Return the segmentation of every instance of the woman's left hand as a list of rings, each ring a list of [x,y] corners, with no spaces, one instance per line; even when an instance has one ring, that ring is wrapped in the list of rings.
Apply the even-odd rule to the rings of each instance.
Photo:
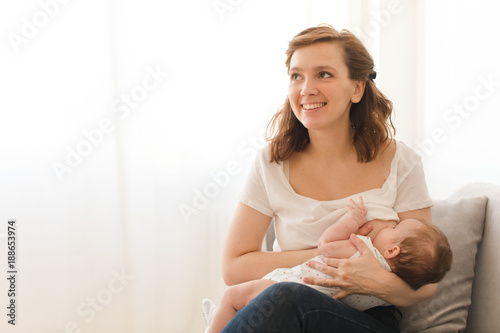
[[[384,270],[373,254],[362,240],[351,233],[350,240],[360,253],[361,257],[352,259],[323,258],[327,265],[314,261],[309,261],[308,266],[318,270],[332,277],[330,278],[324,278],[304,277],[304,283],[328,287],[339,287],[340,291],[333,297],[340,300],[346,296],[356,293],[361,294],[369,294],[381,297],[383,286],[379,283],[385,274],[391,274]]]

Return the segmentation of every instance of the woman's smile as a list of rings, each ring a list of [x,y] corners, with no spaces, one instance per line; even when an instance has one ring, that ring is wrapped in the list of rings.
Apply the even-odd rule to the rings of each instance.
[[[345,63],[343,50],[338,43],[325,42],[307,46],[297,49],[291,58],[289,73],[290,78],[289,91],[289,100],[296,117],[308,130],[333,130],[341,128],[349,128],[349,114],[351,103],[358,102],[363,94],[356,81],[349,78],[349,71]]]
[[[311,103],[305,104],[306,103],[302,104],[302,108],[306,111],[312,111],[317,110],[321,108],[327,104],[328,103]]]

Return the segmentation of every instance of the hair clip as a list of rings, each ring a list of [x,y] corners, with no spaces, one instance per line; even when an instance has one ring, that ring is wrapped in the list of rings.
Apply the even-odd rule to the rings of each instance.
[[[368,78],[371,80],[377,79],[376,78],[377,74],[374,70],[374,72],[369,74]]]

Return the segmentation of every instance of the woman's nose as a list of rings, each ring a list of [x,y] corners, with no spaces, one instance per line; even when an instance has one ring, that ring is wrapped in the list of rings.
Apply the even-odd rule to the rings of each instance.
[[[317,94],[318,92],[316,85],[314,81],[314,80],[309,79],[305,79],[301,90],[301,95],[304,96],[312,96]]]

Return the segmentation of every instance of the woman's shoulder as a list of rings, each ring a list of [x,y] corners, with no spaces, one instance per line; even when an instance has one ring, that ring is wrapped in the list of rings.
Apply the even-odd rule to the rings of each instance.
[[[270,170],[279,169],[281,166],[277,163],[271,160],[271,155],[270,146],[269,144],[265,144],[264,146],[257,148],[254,152],[253,156],[254,162],[253,161],[254,166],[258,168],[259,169]]]
[[[269,164],[270,162],[270,148],[269,144],[266,144],[258,148],[256,148],[255,155],[255,160],[260,164]]]
[[[395,140],[391,138],[388,142],[383,144],[377,157],[377,158],[381,158],[385,160],[391,160],[395,157],[397,149],[397,145]]]
[[[417,164],[421,163],[421,156],[413,149],[407,145],[402,141],[397,140],[393,140],[396,146],[395,158],[397,158],[398,162],[399,162],[407,166],[414,166]]]

